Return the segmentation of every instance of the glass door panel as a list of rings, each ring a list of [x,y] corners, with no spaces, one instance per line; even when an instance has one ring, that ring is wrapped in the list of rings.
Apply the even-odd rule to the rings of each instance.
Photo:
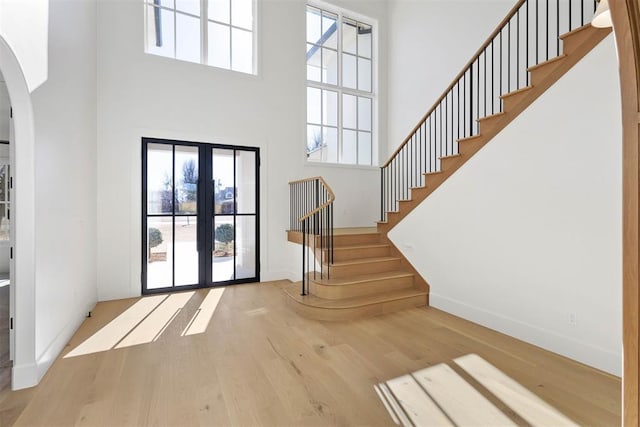
[[[146,261],[147,273],[147,289],[153,289],[163,288],[172,286],[173,267],[173,220],[171,216],[155,216],[147,218],[147,245],[146,249],[147,255]]]
[[[258,164],[258,149],[151,139],[143,139],[143,260],[142,271],[143,293],[155,292],[215,285],[259,281]]]
[[[237,212],[241,214],[256,214],[256,153],[247,151],[236,151],[235,160],[235,170],[237,193]]]
[[[235,279],[244,279],[256,276],[256,237],[255,216],[251,215],[245,216],[237,216],[236,221],[235,250]]]
[[[214,247],[212,261],[212,282],[223,282],[230,281],[235,279],[234,273],[235,237],[234,216],[215,216],[214,223]]]

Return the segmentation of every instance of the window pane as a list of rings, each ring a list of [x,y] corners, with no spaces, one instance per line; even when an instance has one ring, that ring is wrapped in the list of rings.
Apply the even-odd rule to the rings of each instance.
[[[327,162],[338,163],[338,143],[337,141],[338,137],[337,128],[324,127],[323,130],[324,139],[323,156],[323,161]]]
[[[147,217],[147,224],[147,289],[153,289],[172,286],[173,270],[172,271],[173,248],[173,223],[171,217]]]
[[[188,13],[193,15],[200,16],[200,0],[176,0],[176,10]]]
[[[358,58],[358,89],[369,92],[371,91],[371,81],[372,77],[371,72],[371,60],[368,59]]]
[[[236,217],[235,247],[236,279],[251,278],[256,276],[256,244],[255,240],[256,232],[255,217],[251,216],[243,216],[241,217]]]
[[[365,24],[359,23],[358,26],[358,55],[367,58],[371,58],[372,54],[372,30],[371,26]]]
[[[356,141],[357,137],[355,131],[347,130],[343,130],[343,136],[342,159],[342,163],[352,164],[356,164]]]
[[[149,53],[169,57],[174,57],[174,27],[173,12],[151,6],[147,6],[147,49]]]
[[[251,32],[238,29],[232,27],[232,70],[248,73],[253,73],[253,37]]]
[[[256,213],[256,175],[256,153],[252,151],[237,151],[235,160],[236,164],[236,178],[237,194],[236,196],[238,213],[247,214],[251,214]]]
[[[223,25],[209,22],[208,27],[208,61],[209,65],[230,69],[230,27]]]
[[[229,24],[230,22],[230,0],[209,0],[208,9],[208,15],[209,19]]]
[[[198,164],[198,151],[197,147],[175,146],[175,154],[176,192],[175,197],[177,205],[176,212],[181,214],[190,213],[197,214]]]
[[[331,126],[337,126],[338,108],[338,93],[333,91],[323,90],[323,124]]]
[[[322,131],[320,126],[311,125],[307,125],[307,155],[310,159],[317,160],[322,160],[316,157],[320,155],[319,151],[322,149],[323,143]]]
[[[337,84],[337,74],[338,70],[337,63],[337,52],[329,49],[324,48],[322,49],[323,73],[323,82],[331,84]]]
[[[321,90],[316,88],[308,87],[307,90],[307,123],[319,124],[322,122],[321,113]]]
[[[253,21],[253,0],[232,0],[231,4],[232,14],[232,25],[250,30],[252,29]]]
[[[307,44],[307,79],[313,81],[321,82],[321,52],[319,48],[315,45]]]
[[[233,150],[223,149],[213,149],[212,152],[214,191],[214,214],[219,215],[235,214],[235,207],[234,168]]]
[[[351,53],[355,55],[357,52],[356,48],[357,38],[356,22],[344,18],[342,27],[343,29],[343,35],[342,33],[343,41],[343,51],[346,52]]]
[[[367,132],[358,132],[358,164],[363,165],[371,165],[372,160],[371,157],[371,133]]]
[[[356,89],[357,85],[357,80],[356,67],[357,69],[356,61],[356,57],[348,54],[343,54],[342,74],[343,82],[342,82],[344,87]]]
[[[10,226],[10,221],[8,217],[8,212],[10,209],[10,203],[4,203],[0,205],[0,240],[9,241],[11,237]]]
[[[7,201],[7,193],[6,189],[7,175],[8,165],[4,164],[0,164],[0,202],[3,202]]]
[[[178,13],[176,16],[176,58],[183,60],[194,62],[200,62],[201,53],[200,52],[200,43],[201,39],[200,32],[200,19]]]
[[[173,150],[171,145],[159,144],[148,144],[147,149],[147,212],[150,214],[169,214],[173,213]]]
[[[372,102],[370,98],[362,97],[358,97],[358,130],[364,130],[371,131],[371,122],[372,118],[371,105]]]
[[[356,96],[349,95],[347,94],[343,94],[343,127],[346,128],[357,129],[357,111]]]
[[[214,282],[234,280],[234,246],[235,232],[233,222],[233,216],[216,216],[214,223],[214,247],[212,263],[212,279]]]
[[[331,13],[323,12],[322,21],[322,34],[323,46],[338,50],[337,49],[337,16]]]
[[[174,9],[174,0],[160,0],[159,3],[160,6],[172,9]],[[154,0],[147,0],[145,1],[149,4],[155,4]]]
[[[317,8],[307,7],[306,16],[306,24],[307,42],[312,43],[319,44],[320,39],[322,34],[321,25],[321,17],[320,12]]]
[[[175,286],[188,285],[194,285],[198,284],[198,275],[199,267],[197,245],[197,216],[192,216],[188,217],[175,217]]]

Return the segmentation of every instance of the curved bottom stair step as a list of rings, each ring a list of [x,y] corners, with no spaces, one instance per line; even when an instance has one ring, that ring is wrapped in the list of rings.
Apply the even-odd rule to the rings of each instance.
[[[412,288],[414,285],[414,274],[404,271],[391,271],[379,273],[366,274],[344,278],[328,279],[321,279],[318,272],[314,278],[314,273],[308,273],[307,276],[309,280],[310,292],[314,295],[324,299],[345,299],[360,296],[370,295],[404,289]]]
[[[288,302],[292,308],[305,317],[317,320],[339,321],[386,314],[410,308],[423,307],[428,304],[428,291],[412,288],[371,295],[336,300],[320,298],[313,295],[300,296],[300,282],[284,287]]]

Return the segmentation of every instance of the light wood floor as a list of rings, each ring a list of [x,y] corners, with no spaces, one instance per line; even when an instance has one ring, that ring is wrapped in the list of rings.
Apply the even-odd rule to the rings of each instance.
[[[286,307],[282,287],[285,281],[263,284],[231,286],[226,288],[205,333],[181,336],[206,295],[208,290],[197,291],[154,342],[71,357],[58,359],[38,386],[29,390],[0,394],[0,425],[173,425],[258,425],[281,426],[316,425],[392,425],[391,420],[374,390],[375,384],[440,363],[452,364],[452,359],[469,354],[477,354],[580,425],[611,426],[620,425],[620,380],[587,367],[431,308],[417,308],[374,318],[338,323],[314,321],[299,317]],[[100,303],[69,344],[64,355],[74,349],[138,301],[133,299]],[[149,315],[140,325],[148,324],[155,315]],[[127,323],[121,315],[116,322]]]

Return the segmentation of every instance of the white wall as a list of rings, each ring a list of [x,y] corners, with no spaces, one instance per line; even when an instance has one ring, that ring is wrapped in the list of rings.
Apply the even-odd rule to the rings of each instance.
[[[30,93],[47,79],[47,40],[48,34],[47,29],[49,14],[49,0],[0,0],[0,35],[9,45],[20,63]]]
[[[38,378],[42,375],[73,334],[96,301],[96,134],[96,3],[92,0],[52,0],[50,4],[49,45],[49,79],[32,93],[36,142],[35,148],[36,184],[35,202],[37,207],[35,220],[36,240],[35,349]]]
[[[507,0],[389,0],[389,25],[390,29],[388,43],[389,56],[388,83],[388,152],[382,156],[386,159],[404,139],[450,83],[513,6],[516,2]]]
[[[621,375],[621,234],[621,121],[617,64],[613,37],[609,37],[440,187],[391,232],[391,238],[431,285],[431,302],[434,306],[617,375]],[[576,324],[569,324],[573,314]]]
[[[0,140],[5,141],[9,141],[10,101],[7,86],[4,78],[0,72]]]
[[[141,140],[143,136],[261,147],[262,160],[261,177],[261,280],[295,277],[298,267],[289,256],[285,232],[289,225],[288,181],[322,174],[336,192],[336,225],[372,225],[377,216],[378,199],[379,173],[377,168],[361,169],[307,165],[305,158],[305,2],[301,0],[265,0],[259,2],[258,35],[259,76],[252,76],[144,54],[143,7],[138,0],[98,2],[98,271],[100,300],[129,297],[141,294]],[[379,20],[379,40],[386,40],[386,1],[340,1],[342,6]],[[380,102],[384,105],[386,75],[381,75]],[[381,46],[380,69],[386,70],[385,48]],[[379,132],[386,135],[384,119]]]

